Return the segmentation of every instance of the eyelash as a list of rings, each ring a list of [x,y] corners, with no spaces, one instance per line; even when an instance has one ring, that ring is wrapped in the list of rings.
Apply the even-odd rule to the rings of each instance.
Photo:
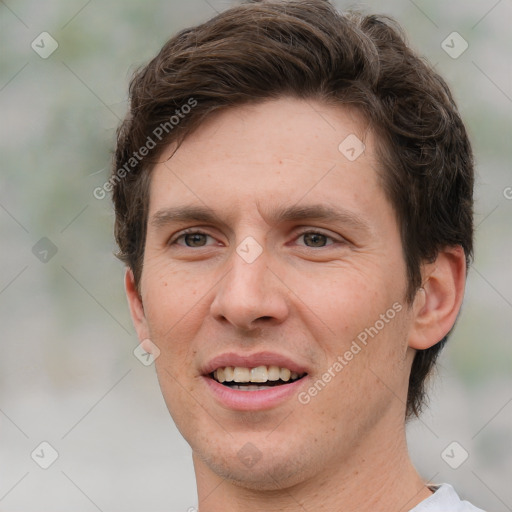
[[[305,229],[296,235],[296,238],[298,238],[308,234],[314,234],[324,236],[328,240],[330,240],[334,243],[320,247],[316,248],[319,249],[325,248],[336,243],[343,243],[343,240],[337,240],[333,237],[322,232],[309,229]],[[191,228],[183,231],[175,238],[169,242],[169,245],[180,245],[175,242],[181,239],[188,235],[193,234],[199,234],[207,236],[214,238],[210,235],[202,231]],[[315,247],[303,246],[308,248],[315,249]],[[194,248],[189,246],[183,245],[183,247]],[[204,245],[199,247],[205,247]]]

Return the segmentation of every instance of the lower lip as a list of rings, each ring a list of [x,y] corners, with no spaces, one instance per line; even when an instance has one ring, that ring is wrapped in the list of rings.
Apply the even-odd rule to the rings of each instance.
[[[220,404],[230,409],[239,410],[262,410],[269,409],[281,404],[292,396],[297,394],[299,388],[304,385],[307,376],[288,384],[284,384],[263,390],[245,391],[236,390],[222,384],[210,377],[202,377],[209,389]]]

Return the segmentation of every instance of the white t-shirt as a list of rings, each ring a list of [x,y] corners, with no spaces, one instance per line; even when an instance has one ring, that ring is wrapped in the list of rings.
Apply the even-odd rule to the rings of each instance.
[[[484,512],[483,510],[476,507],[466,501],[461,500],[452,486],[448,484],[444,484],[435,487],[435,491],[432,495],[410,510],[410,512]]]

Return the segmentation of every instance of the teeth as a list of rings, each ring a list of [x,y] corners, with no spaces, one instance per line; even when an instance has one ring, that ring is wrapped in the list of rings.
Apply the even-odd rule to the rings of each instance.
[[[287,381],[289,380],[291,375],[291,371],[289,369],[285,368],[281,368],[280,371],[280,379],[286,382]]]
[[[275,381],[279,380],[280,375],[280,371],[279,367],[275,366],[270,366],[268,370],[268,380],[271,381]]]
[[[295,380],[303,375],[292,371],[287,368],[272,365],[267,367],[262,365],[254,368],[238,367],[225,367],[216,369],[213,373],[214,379],[221,383],[226,382],[247,383],[251,382],[256,383],[274,382],[280,380],[287,382],[291,380]],[[243,388],[247,390],[259,389],[263,386],[233,386],[237,388]]]
[[[234,378],[234,368],[232,367],[225,367],[224,370],[224,381],[227,382],[232,382]]]
[[[268,389],[272,388],[269,386],[249,385],[244,386],[240,385],[232,385],[231,388],[234,389],[241,391],[255,391]]]
[[[234,376],[233,381],[241,383],[250,381],[250,370],[249,368],[239,367],[235,367],[234,370]]]
[[[267,366],[258,366],[260,367],[253,368],[251,369],[250,374],[250,381],[253,382],[266,382],[268,379],[268,371],[266,367]]]

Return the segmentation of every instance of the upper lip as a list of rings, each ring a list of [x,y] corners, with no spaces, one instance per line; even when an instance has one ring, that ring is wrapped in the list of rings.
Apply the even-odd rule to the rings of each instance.
[[[239,354],[232,352],[220,354],[207,362],[201,369],[202,374],[207,375],[219,368],[223,368],[228,366],[235,367],[241,367],[254,368],[260,366],[271,366],[273,365],[286,368],[299,374],[307,373],[307,368],[284,355],[266,351],[252,354]]]

